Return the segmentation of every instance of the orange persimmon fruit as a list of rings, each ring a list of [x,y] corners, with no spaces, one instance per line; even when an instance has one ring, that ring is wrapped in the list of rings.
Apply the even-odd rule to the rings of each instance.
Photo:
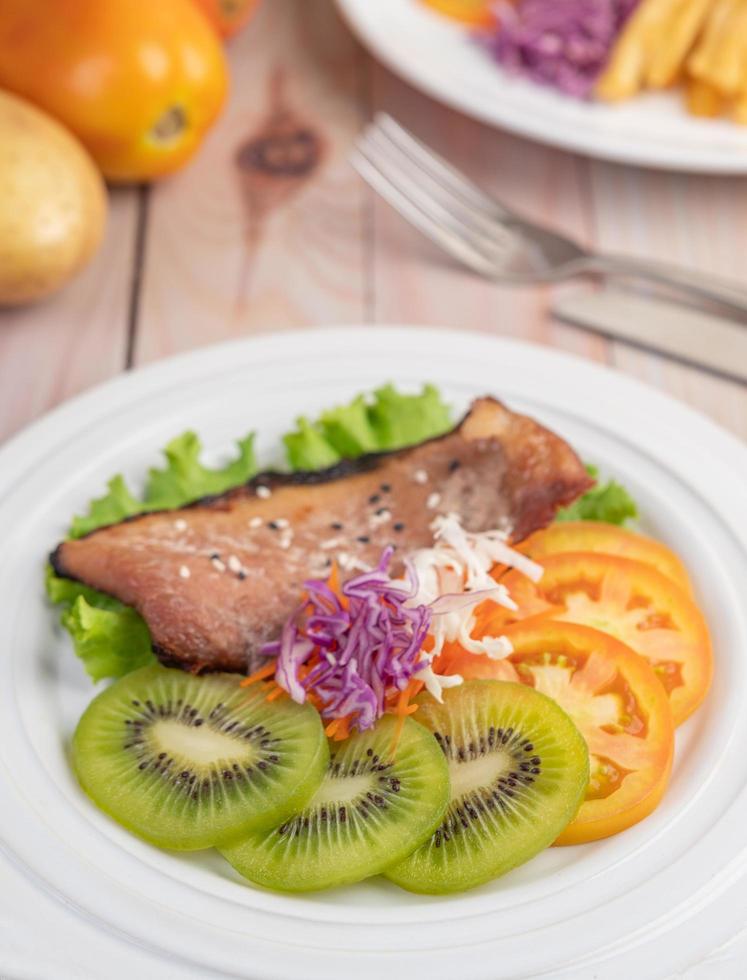
[[[43,107],[76,134],[109,180],[122,182],[150,180],[175,171],[194,154],[225,101],[228,82],[227,66],[220,40],[204,15],[191,0],[39,0],[0,0],[0,85]]]

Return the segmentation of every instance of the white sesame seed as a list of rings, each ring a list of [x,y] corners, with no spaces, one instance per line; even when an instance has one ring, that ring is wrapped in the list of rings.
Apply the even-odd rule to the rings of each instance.
[[[343,570],[347,570],[351,559],[349,553],[342,552],[337,555],[337,559],[338,563]]]
[[[224,562],[217,558],[212,558],[211,563],[213,567],[216,571],[222,572],[226,572],[226,566]]]
[[[255,529],[261,526],[263,522],[262,517],[256,516],[249,520],[248,525],[250,528]]]
[[[182,532],[186,530],[188,525],[186,521],[182,519],[178,519],[174,521],[174,527],[177,531]]]
[[[227,564],[230,571],[237,574],[242,570],[242,566],[240,561],[237,556],[233,554],[229,556]]]
[[[427,472],[423,469],[419,469],[414,472],[413,477],[414,481],[419,484],[424,485],[428,480],[428,476]]]
[[[275,518],[274,521],[276,528],[281,529],[287,528],[289,525],[289,521],[284,518]]]
[[[380,513],[376,513],[369,518],[369,526],[371,529],[375,529],[391,520],[391,513],[388,509],[384,509]]]
[[[185,565],[181,565],[179,569],[179,574],[182,579],[186,579],[190,578],[191,573],[189,568]]]
[[[272,493],[271,489],[264,485],[258,485],[255,490],[256,496],[262,499],[267,499],[271,497]]]
[[[337,547],[341,544],[343,539],[338,537],[329,539],[321,543],[320,548],[323,550],[329,550],[333,549]]]
[[[441,501],[441,496],[438,492],[434,492],[429,495],[426,502],[427,509],[434,509],[438,507]]]

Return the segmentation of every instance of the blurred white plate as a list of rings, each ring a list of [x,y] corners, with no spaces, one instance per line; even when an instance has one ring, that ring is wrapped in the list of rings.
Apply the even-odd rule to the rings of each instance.
[[[440,101],[481,121],[536,140],[595,157],[649,167],[707,173],[747,174],[747,128],[722,120],[698,120],[685,112],[680,92],[647,94],[616,107],[570,99],[551,89],[506,74],[475,41],[469,30],[429,9],[418,0],[337,0],[339,7],[358,36],[384,64],[407,81]]]
[[[24,925],[17,905],[23,885],[58,897],[71,924],[86,919],[109,979],[145,975],[122,967],[124,941],[161,957],[164,977],[225,974],[254,980],[408,978],[491,980],[531,976],[590,978],[665,977],[700,960],[747,921],[747,710],[747,608],[743,596],[747,574],[747,449],[698,414],[625,376],[547,349],[461,332],[408,328],[352,327],[269,336],[187,354],[120,378],[67,404],[0,450],[0,846],[27,880],[4,878],[0,891],[0,932],[24,951],[22,973],[8,959],[8,944],[0,941],[0,975],[52,980],[71,975],[64,954],[49,968],[48,918]],[[504,878],[470,893],[444,898],[413,896],[380,879],[323,894],[296,897],[265,892],[243,883],[215,853],[179,855],[157,850],[127,833],[96,809],[77,787],[66,757],[71,732],[93,689],[42,595],[45,554],[110,475],[122,470],[137,486],[161,446],[186,427],[197,428],[214,456],[230,450],[231,440],[256,426],[263,462],[278,452],[278,437],[298,414],[319,410],[388,379],[409,387],[430,380],[441,386],[458,413],[476,395],[494,392],[516,408],[529,411],[571,440],[583,455],[627,483],[639,502],[648,527],[683,553],[713,630],[717,662],[714,689],[702,710],[679,732],[674,780],[658,811],[628,832],[590,846],[552,849]]]

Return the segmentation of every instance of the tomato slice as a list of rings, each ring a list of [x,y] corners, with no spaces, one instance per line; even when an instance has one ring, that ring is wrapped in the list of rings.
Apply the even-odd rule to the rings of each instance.
[[[686,569],[679,557],[661,542],[621,527],[595,521],[557,522],[527,538],[517,549],[538,562],[550,555],[572,552],[591,552],[608,554],[640,561],[653,567],[673,581],[689,595],[693,596],[693,589]]]
[[[611,836],[637,823],[653,811],[662,798],[670,774],[674,748],[674,725],[668,698],[650,666],[624,644],[600,631],[564,622],[535,620],[510,627],[506,632],[515,650],[508,659],[497,661],[482,655],[469,654],[454,644],[439,657],[438,672],[461,674],[464,678],[485,677],[524,683],[554,699],[570,716],[586,740],[590,754],[591,776],[586,798],[577,815],[555,843],[576,844]]]
[[[702,702],[710,685],[712,674],[712,651],[708,630],[703,616],[690,598],[668,578],[650,566],[634,560],[601,554],[579,552],[548,556],[540,562],[545,571],[538,585],[513,569],[500,579],[520,608],[517,613],[498,613],[491,621],[484,612],[478,624],[483,633],[493,633],[501,624],[537,617],[568,621],[602,630],[625,643],[649,662],[668,694],[676,724],[682,723]]]

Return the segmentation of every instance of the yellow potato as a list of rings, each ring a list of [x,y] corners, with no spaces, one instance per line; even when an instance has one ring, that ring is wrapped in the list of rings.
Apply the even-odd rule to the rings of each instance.
[[[85,150],[71,134],[52,118],[23,99],[0,90],[0,262],[0,305],[18,305],[38,299],[54,291],[69,279],[88,261],[101,240],[106,217],[106,194],[102,178]]]

